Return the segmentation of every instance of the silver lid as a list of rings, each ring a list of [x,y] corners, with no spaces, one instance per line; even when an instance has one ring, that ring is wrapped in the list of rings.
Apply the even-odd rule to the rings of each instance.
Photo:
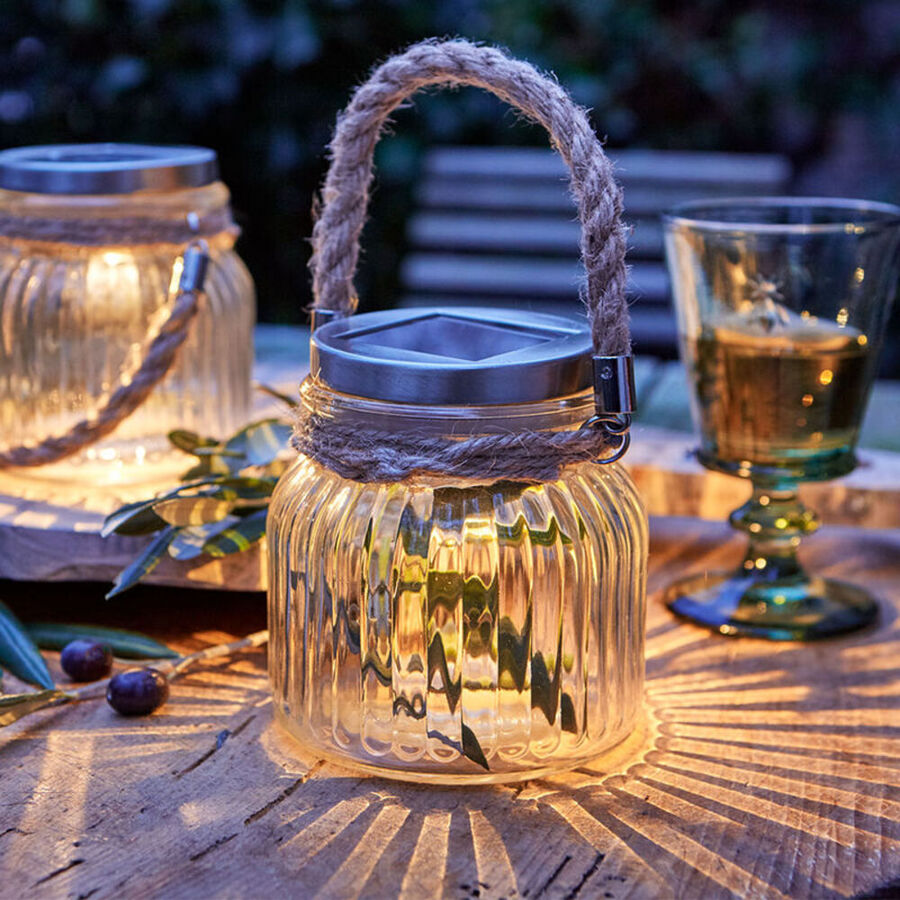
[[[372,399],[433,405],[525,403],[566,396],[592,386],[591,337],[585,324],[566,317],[495,308],[445,308],[389,310],[335,319],[314,330],[311,341],[311,372],[334,390]]]
[[[123,194],[143,190],[169,190],[207,185],[218,179],[217,159],[214,150],[190,146],[160,146],[110,143],[18,147],[0,152],[0,188],[33,193],[95,195]]]

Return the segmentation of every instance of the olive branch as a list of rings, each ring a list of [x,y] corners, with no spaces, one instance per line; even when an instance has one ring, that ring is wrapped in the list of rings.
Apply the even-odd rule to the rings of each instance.
[[[165,554],[183,562],[205,554],[217,558],[245,551],[261,540],[265,533],[269,501],[279,477],[288,465],[284,455],[292,427],[275,417],[248,424],[225,442],[184,430],[173,431],[167,436],[174,447],[195,457],[195,462],[183,476],[181,484],[152,498],[127,504],[108,515],[100,531],[104,537],[114,534],[131,536],[156,535],[130,564],[118,574],[107,598],[111,598],[131,588],[154,569]]]
[[[179,485],[149,499],[121,506],[106,518],[100,534],[156,535],[132,562],[120,572],[106,598],[117,596],[149,574],[166,553],[177,560],[188,560],[203,555],[222,557],[244,551],[257,543],[264,537],[269,502],[277,480],[290,462],[283,457],[292,428],[287,423],[274,417],[251,423],[223,441],[184,430],[173,431],[167,436],[173,447],[196,458]],[[0,728],[38,709],[103,695],[108,680],[66,691],[55,685],[40,650],[60,650],[73,639],[87,638],[109,645],[116,658],[155,660],[154,666],[171,678],[200,659],[224,655],[268,641],[267,631],[183,657],[168,647],[140,633],[99,626],[52,623],[22,623],[8,606],[0,602],[0,666],[40,691],[5,695],[0,686]],[[261,390],[292,406],[295,401],[263,385]]]

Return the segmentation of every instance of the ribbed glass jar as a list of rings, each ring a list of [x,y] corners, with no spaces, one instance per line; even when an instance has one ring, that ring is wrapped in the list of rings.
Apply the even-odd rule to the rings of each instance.
[[[581,464],[566,468],[559,480],[540,484],[413,477],[397,484],[365,484],[346,480],[302,454],[278,484],[269,514],[269,664],[277,717],[311,752],[388,776],[440,783],[498,782],[532,777],[581,764],[622,740],[633,729],[642,697],[647,518],[630,477],[620,465]],[[414,407],[339,394],[313,378],[301,390],[303,404],[319,413],[361,426],[450,433],[576,427],[594,411],[591,393],[528,404],[470,407]]]
[[[6,448],[34,442],[65,432],[75,423],[95,413],[128,372],[136,367],[149,337],[165,318],[177,284],[180,246],[164,243],[107,243],[95,245],[0,236],[0,439]],[[67,460],[27,471],[32,477],[88,480],[92,483],[145,480],[172,466],[184,468],[183,457],[170,454],[166,433],[179,427],[214,436],[226,436],[245,422],[249,413],[255,297],[251,277],[234,250],[227,189],[220,181],[198,187],[107,195],[61,195],[0,190],[0,215],[8,219],[101,222],[105,219],[182,224],[190,214],[199,218],[219,215],[224,227],[218,234],[204,235],[212,253],[202,303],[173,367],[151,396],[108,437]]]

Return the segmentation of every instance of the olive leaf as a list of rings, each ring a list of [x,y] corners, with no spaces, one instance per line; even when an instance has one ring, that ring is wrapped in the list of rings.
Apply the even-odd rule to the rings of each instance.
[[[66,692],[51,688],[35,692],[0,696],[0,727],[6,726],[32,712],[67,697]]]
[[[246,461],[243,465],[264,466],[274,461],[277,456],[285,447],[292,432],[291,426],[277,419],[267,419],[248,425],[228,440],[225,445],[225,451],[240,453]]]
[[[576,713],[574,703],[570,695],[563,692],[561,698],[560,714],[561,718],[561,730],[577,734],[578,731]]]
[[[454,713],[461,696],[462,688],[461,680],[450,676],[448,663],[446,657],[443,641],[440,633],[436,633],[429,644],[427,650],[428,673],[440,672],[445,694],[450,711]],[[439,575],[444,573],[429,572],[429,582],[433,584],[436,582],[440,583]],[[437,592],[429,589],[429,596],[438,596]]]
[[[153,509],[156,515],[166,523],[177,526],[189,526],[200,525],[218,521],[228,514],[233,505],[232,501],[219,499],[212,497],[195,495],[186,497],[177,497],[160,501],[154,504]]]
[[[165,645],[141,633],[111,627],[64,623],[30,622],[24,626],[32,639],[41,649],[60,650],[73,640],[80,639],[94,640],[108,645],[116,657],[127,659],[157,659],[179,657],[177,653]]]
[[[277,483],[277,477],[267,476],[258,477],[246,476],[221,476],[209,481],[214,486],[207,495],[220,499],[257,499],[261,500],[270,498]]]
[[[157,539],[149,544],[135,561],[119,574],[108,598],[123,592],[151,571],[165,552],[176,560],[189,560],[204,554],[220,557],[243,551],[259,541],[265,534],[268,504],[279,477],[291,462],[281,455],[291,433],[291,426],[277,419],[271,418],[248,424],[224,443],[188,430],[176,430],[169,433],[170,442],[179,449],[194,456],[197,462],[183,475],[179,487],[153,498],[124,506],[106,518],[101,534],[157,534]],[[241,475],[241,470],[253,467],[253,474]]]
[[[185,473],[182,477],[182,481],[188,482],[197,479],[212,475],[219,475],[224,476],[231,475],[235,468],[229,464],[228,460],[217,454],[204,455],[199,456],[199,462]]]
[[[100,532],[102,537],[106,537],[113,533],[124,535],[142,535],[152,533],[165,527],[165,522],[153,511],[154,500],[149,500],[128,504],[118,509],[106,518]]]
[[[116,577],[113,587],[106,595],[107,600],[125,591],[154,569],[176,535],[176,527],[169,525],[152,540],[137,558]]]
[[[488,771],[490,771],[488,763],[475,733],[467,726],[467,725],[462,724],[461,728],[462,748],[463,755]]]
[[[194,432],[179,429],[169,432],[168,437],[170,443],[178,449],[188,453],[193,453],[199,448],[215,447],[220,444],[215,438],[203,437]]]
[[[253,544],[259,541],[265,534],[268,509],[263,509],[252,513],[244,518],[237,524],[227,529],[206,542],[203,551],[214,557],[221,557],[246,550]]]
[[[560,660],[559,656],[554,665],[552,678],[549,672],[542,652],[537,652],[532,655],[531,666],[531,685],[532,709],[537,708],[542,710],[547,720],[551,725],[555,724],[559,703]]]
[[[180,528],[168,548],[169,555],[175,559],[182,560],[194,559],[204,553],[204,547],[209,540],[241,521],[238,516],[228,515],[219,521],[191,527]]]
[[[499,622],[498,647],[498,671],[501,678],[510,677],[518,692],[522,693],[525,689],[526,680],[530,655],[529,650],[531,639],[531,616],[526,617],[521,634],[512,618],[505,616]]]
[[[456,741],[436,730],[428,730],[426,733],[429,738],[437,740],[460,753],[486,770],[490,771],[488,763],[475,733],[467,725],[461,724],[461,742]]]
[[[167,492],[147,500],[126,504],[107,516],[101,529],[101,536],[106,537],[113,533],[124,535],[139,535],[148,534],[164,528],[167,523],[156,514],[154,507],[167,500],[185,495],[191,492],[199,496],[206,496],[215,491],[215,478],[203,477],[182,484]]]
[[[8,606],[0,601],[0,664],[21,680],[50,690],[54,689],[54,683],[39,650],[24,626]]]

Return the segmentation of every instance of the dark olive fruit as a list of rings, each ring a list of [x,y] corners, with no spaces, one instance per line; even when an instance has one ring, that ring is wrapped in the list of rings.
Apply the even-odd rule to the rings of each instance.
[[[129,716],[148,715],[168,700],[169,690],[168,680],[157,670],[149,667],[128,669],[118,674],[110,680],[107,691],[107,700],[111,707],[122,715]]]
[[[72,680],[80,682],[95,681],[108,675],[112,669],[113,655],[111,649],[108,645],[88,639],[77,639],[68,643],[61,651],[60,663],[63,670]]]

